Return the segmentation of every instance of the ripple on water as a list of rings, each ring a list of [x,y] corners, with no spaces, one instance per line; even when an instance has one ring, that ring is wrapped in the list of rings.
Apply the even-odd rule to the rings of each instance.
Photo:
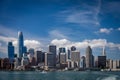
[[[104,78],[100,77],[95,80],[117,80],[118,75],[110,75],[112,76],[102,77]]]

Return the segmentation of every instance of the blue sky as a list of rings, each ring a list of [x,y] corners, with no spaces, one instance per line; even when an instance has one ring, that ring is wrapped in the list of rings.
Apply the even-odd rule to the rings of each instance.
[[[13,41],[15,46],[16,45],[17,33],[18,31],[22,31],[24,35],[26,41],[25,43],[27,47],[31,44],[35,46],[35,48],[45,49],[50,44],[54,44],[60,47],[63,46],[69,47],[73,45],[77,47],[81,50],[81,54],[84,55],[84,50],[82,53],[83,48],[85,48],[88,44],[87,42],[89,41],[89,46],[90,45],[91,45],[93,49],[94,55],[101,55],[101,48],[104,44],[106,47],[106,52],[108,52],[109,59],[115,57],[113,58],[119,59],[120,57],[120,36],[119,38],[120,32],[120,8],[119,10],[120,5],[120,1],[118,0],[67,0],[1,0],[0,3],[0,49],[0,56],[6,56],[7,54],[7,42],[9,41]]]

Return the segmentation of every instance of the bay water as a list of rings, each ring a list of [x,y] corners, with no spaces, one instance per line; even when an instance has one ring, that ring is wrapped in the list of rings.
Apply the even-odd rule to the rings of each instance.
[[[36,71],[0,71],[0,80],[120,80],[120,72],[109,72],[93,71],[71,71],[57,72],[59,71],[51,72],[46,72],[48,73],[44,72],[44,73]]]

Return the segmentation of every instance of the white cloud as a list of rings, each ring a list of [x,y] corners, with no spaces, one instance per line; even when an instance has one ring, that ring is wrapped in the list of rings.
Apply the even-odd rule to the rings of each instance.
[[[24,41],[25,47],[26,45],[28,49],[31,48],[37,49],[35,50],[41,49],[42,45],[39,41],[35,40],[26,40]]]
[[[60,12],[59,18],[61,16],[65,22],[70,23],[76,23],[82,25],[82,26],[87,25],[99,26],[100,25],[98,17],[99,11],[100,13],[101,4],[101,0],[97,1],[96,2],[97,5],[92,5],[85,3],[87,4],[80,4],[78,8],[78,5],[77,7],[73,7]]]
[[[24,40],[24,45],[28,48],[26,49],[34,48],[36,50],[41,50],[42,45],[39,41],[35,40]],[[13,42],[13,44],[17,49],[17,40]]]
[[[100,48],[104,46],[111,48],[116,48],[120,49],[120,44],[116,44],[111,42],[107,42],[107,40],[105,39],[97,39],[89,40],[85,40],[81,42],[73,42],[66,39],[55,39],[51,41],[51,44],[53,44],[57,46],[59,49],[59,47],[63,47],[70,48],[72,46],[76,46],[77,50],[78,49],[86,48],[89,44],[92,48]]]
[[[113,32],[113,28],[108,28],[110,29],[104,28],[102,28],[98,31],[94,33],[104,33],[109,34],[112,30]]]

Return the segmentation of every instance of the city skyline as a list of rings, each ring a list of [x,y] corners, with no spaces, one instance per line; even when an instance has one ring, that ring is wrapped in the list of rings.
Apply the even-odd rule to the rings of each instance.
[[[72,46],[76,46],[78,50],[80,50],[81,54],[85,56],[85,50],[88,45],[92,46],[93,55],[98,56],[98,55],[102,55],[102,49],[105,45],[106,47],[106,55],[110,58],[116,59],[120,59],[120,40],[119,36],[120,32],[120,11],[118,7],[119,7],[120,1],[114,0],[108,1],[98,0],[94,0],[92,1],[94,2],[81,0],[82,1],[76,0],[77,1],[71,0],[66,0],[68,1],[60,0],[54,0],[50,1],[46,0],[45,1],[41,0],[37,1],[37,0],[34,1],[30,0],[31,1],[24,0],[18,1],[10,0],[12,1],[6,0],[2,1],[0,1],[0,57],[7,57],[7,43],[11,41],[12,41],[16,49],[17,47],[17,33],[19,30],[23,32],[24,38],[24,43],[27,48],[34,48],[37,50],[42,50],[47,51],[48,49],[48,45],[51,44],[55,45],[59,48],[60,47],[65,47],[69,48]]]

